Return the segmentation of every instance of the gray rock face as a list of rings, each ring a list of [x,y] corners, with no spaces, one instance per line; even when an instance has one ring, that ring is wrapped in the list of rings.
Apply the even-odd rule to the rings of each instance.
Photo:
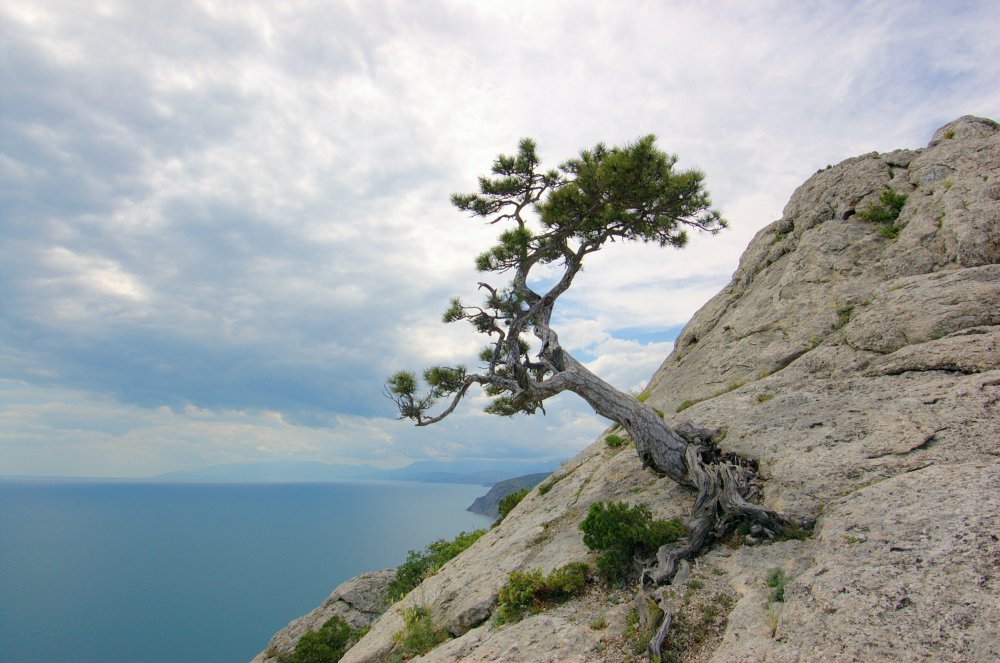
[[[720,661],[1000,660],[1000,498],[1000,140],[1000,126],[989,120],[964,116],[937,131],[928,148],[859,156],[815,174],[795,192],[779,220],[760,231],[746,251],[731,282],[693,317],[651,382],[649,403],[663,410],[674,425],[686,420],[728,432],[721,446],[759,462],[767,507],[817,519],[810,539],[731,549],[721,544],[693,564],[686,586],[664,589],[682,612],[693,589],[726,586],[715,633],[682,660]],[[647,504],[659,518],[687,514],[693,494],[643,470],[630,445],[614,450],[598,440],[530,493],[505,520],[383,615],[343,660],[348,663],[386,660],[403,625],[402,608],[422,605],[455,636],[417,661],[641,661],[628,639],[629,600],[596,587],[586,596],[516,624],[497,627],[489,621],[499,590],[512,570],[550,570],[571,561],[594,561],[577,527],[592,502],[616,500]],[[876,202],[887,187],[906,194],[895,240],[884,236],[858,213]],[[773,568],[788,577],[783,601],[771,601],[765,579]],[[696,610],[683,619],[690,625],[701,619]]]
[[[272,637],[266,650],[255,657],[251,663],[277,663],[279,656],[292,653],[299,639],[309,631],[318,631],[323,624],[334,616],[339,616],[354,628],[370,626],[384,610],[380,597],[384,589],[395,577],[395,569],[386,569],[357,576],[339,585],[321,605],[311,612],[290,622],[287,626]]]

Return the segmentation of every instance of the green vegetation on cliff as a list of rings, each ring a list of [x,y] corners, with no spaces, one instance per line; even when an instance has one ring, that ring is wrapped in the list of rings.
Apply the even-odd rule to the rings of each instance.
[[[636,557],[653,554],[660,546],[677,541],[686,534],[684,526],[677,517],[669,521],[653,519],[649,507],[643,504],[631,506],[624,502],[598,502],[591,504],[588,514],[579,527],[584,533],[583,541],[588,548],[602,552],[597,561],[598,574],[607,581],[613,583],[626,582],[636,567]]]
[[[462,532],[450,541],[440,539],[429,544],[421,551],[413,550],[409,551],[406,561],[397,568],[396,578],[388,584],[383,596],[387,603],[393,603],[401,599],[425,579],[435,573],[447,562],[468,548],[487,531],[480,529],[468,533]]]

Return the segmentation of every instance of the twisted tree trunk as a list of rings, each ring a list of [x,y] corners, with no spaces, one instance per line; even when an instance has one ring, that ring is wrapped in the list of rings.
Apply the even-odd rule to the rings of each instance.
[[[631,144],[609,149],[601,143],[552,171],[540,172],[534,141],[523,139],[516,156],[500,155],[491,167],[495,177],[479,177],[479,193],[452,195],[452,203],[462,211],[512,226],[501,234],[497,244],[475,259],[479,272],[514,273],[505,289],[479,283],[488,294],[483,306],[465,306],[456,298],[444,315],[445,322],[465,320],[492,340],[480,358],[489,363],[481,374],[467,374],[464,366],[431,368],[423,374],[431,393],[418,397],[416,376],[402,370],[387,382],[386,395],[396,403],[402,417],[414,420],[418,426],[432,425],[450,414],[472,385],[480,385],[493,400],[486,411],[507,416],[538,411],[547,398],[568,390],[584,398],[598,414],[619,423],[631,436],[644,465],[698,492],[695,506],[687,521],[687,539],[660,549],[641,576],[657,585],[672,580],[679,560],[699,554],[738,520],[751,521],[762,531],[777,533],[789,522],[781,516],[750,502],[754,468],[718,452],[710,432],[691,427],[671,429],[653,409],[606,383],[564,351],[550,325],[555,301],[570,288],[587,255],[617,241],[657,242],[660,246],[684,247],[689,229],[717,234],[727,223],[712,206],[699,171],[675,171],[677,157],[657,150],[654,136],[646,136]],[[562,267],[562,275],[548,291],[540,295],[529,286],[529,273],[535,266]],[[541,341],[537,359],[531,360],[524,335],[532,333]],[[437,416],[426,415],[437,399],[451,397],[451,403]],[[522,215],[530,210],[539,215],[535,223]]]
[[[715,432],[686,423],[672,429],[653,408],[620,391],[597,376],[556,345],[561,371],[543,383],[545,390],[571,391],[584,399],[599,414],[620,424],[629,434],[644,465],[682,485],[695,489],[697,494],[691,513],[685,520],[687,535],[680,541],[662,546],[642,571],[640,583],[669,584],[677,572],[679,562],[699,556],[716,541],[726,536],[741,522],[745,522],[764,538],[773,538],[789,528],[803,525],[753,502],[756,473],[755,464],[743,461],[734,454],[722,454],[714,443]],[[672,620],[665,619],[648,646],[651,659],[660,655]],[[546,398],[553,394],[537,392],[536,396]]]

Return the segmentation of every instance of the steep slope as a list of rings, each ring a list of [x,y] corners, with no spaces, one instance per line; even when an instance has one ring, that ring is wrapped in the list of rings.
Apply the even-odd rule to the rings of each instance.
[[[335,588],[324,602],[309,613],[294,620],[274,635],[270,640],[266,649],[255,657],[250,663],[273,663],[283,656],[291,656],[300,638],[310,631],[317,631],[331,618],[338,617],[356,629],[368,627],[380,616],[384,609],[382,595],[388,585],[396,576],[396,569],[385,569],[362,574],[350,579]]]
[[[859,156],[815,174],[795,192],[780,219],[763,229],[750,244],[731,283],[696,314],[649,385],[650,399],[675,424],[683,420],[727,430],[722,446],[760,463],[765,504],[786,513],[817,518],[811,538],[756,546],[718,545],[694,564],[690,577],[660,590],[677,612],[669,645],[680,660],[748,661],[853,660],[1000,660],[998,589],[1000,484],[1000,127],[992,121],[966,116],[939,129],[927,148]],[[658,517],[685,516],[694,495],[642,468],[631,447],[612,449],[598,440],[530,493],[502,523],[384,614],[343,661],[385,661],[393,650],[393,635],[404,627],[403,610],[422,605],[454,636],[417,661],[623,661],[635,655],[629,624],[633,592],[608,591],[595,584],[587,595],[560,607],[499,628],[490,622],[498,591],[512,570],[553,569],[573,560],[594,561],[577,528],[591,502],[613,500],[648,504]],[[907,196],[892,239],[860,214],[877,203],[886,187]],[[770,600],[766,577],[776,568],[788,579],[782,601]]]

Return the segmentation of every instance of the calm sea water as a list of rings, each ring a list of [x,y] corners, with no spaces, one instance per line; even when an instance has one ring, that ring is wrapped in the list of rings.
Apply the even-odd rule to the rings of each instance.
[[[376,482],[305,484],[176,484],[88,482],[0,482],[0,659],[8,663],[244,663],[265,647],[270,636],[294,618],[316,607],[337,584],[361,572],[398,565],[410,550],[490,523],[488,519],[463,511],[485,488],[481,486]]]

